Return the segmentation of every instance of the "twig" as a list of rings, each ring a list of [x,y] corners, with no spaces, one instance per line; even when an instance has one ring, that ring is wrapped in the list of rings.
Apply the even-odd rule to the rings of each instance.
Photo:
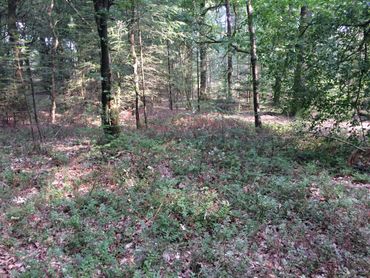
[[[145,221],[146,224],[150,222],[148,221],[152,221],[155,220],[155,219],[157,216],[163,205],[163,201],[158,208],[153,216],[149,219]]]
[[[56,138],[60,131],[62,130],[63,126],[61,126],[54,135],[53,138]]]

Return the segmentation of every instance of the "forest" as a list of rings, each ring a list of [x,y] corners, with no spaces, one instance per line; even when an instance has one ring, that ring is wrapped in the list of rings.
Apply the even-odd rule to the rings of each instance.
[[[0,277],[337,277],[370,277],[370,63],[370,1],[358,0],[0,0]]]

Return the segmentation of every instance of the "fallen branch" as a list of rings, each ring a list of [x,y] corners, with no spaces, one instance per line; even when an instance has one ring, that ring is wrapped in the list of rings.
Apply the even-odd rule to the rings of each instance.
[[[318,135],[319,135],[325,138],[337,140],[338,141],[351,146],[361,151],[366,152],[366,149],[351,143],[343,139],[336,137],[328,135],[321,134],[310,132],[312,134],[317,136]]]

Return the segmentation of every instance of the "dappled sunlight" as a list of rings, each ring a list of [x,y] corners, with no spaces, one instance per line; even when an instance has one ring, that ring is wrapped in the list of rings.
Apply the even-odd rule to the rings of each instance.
[[[283,115],[272,115],[261,113],[261,118],[263,123],[269,125],[288,125],[292,123],[293,121],[292,119]],[[240,113],[236,115],[226,115],[225,118],[230,118],[240,120],[240,121],[249,123],[254,124],[254,115],[251,113]]]
[[[330,229],[344,224],[339,221],[349,221],[353,229],[364,229],[366,206],[363,201],[369,189],[369,179],[361,173],[348,173],[349,169],[343,168],[346,162],[345,150],[308,134],[299,136],[291,127],[291,121],[281,116],[268,116],[271,122],[265,121],[265,127],[257,133],[253,126],[253,117],[245,114],[226,115],[217,112],[194,114],[184,111],[171,112],[159,111],[163,118],[144,130],[136,132],[133,125],[125,127],[122,135],[106,145],[95,145],[99,130],[70,131],[74,126],[58,127],[58,134],[44,144],[44,152],[29,155],[21,145],[6,149],[8,170],[0,178],[4,185],[1,209],[5,212],[2,218],[4,238],[18,242],[0,248],[8,262],[8,268],[23,272],[35,260],[47,262],[48,267],[59,273],[65,265],[73,265],[84,252],[95,254],[102,252],[120,268],[135,268],[146,261],[150,252],[169,270],[182,268],[184,273],[191,273],[195,267],[214,268],[203,248],[210,248],[214,257],[223,257],[223,264],[232,269],[242,264],[251,273],[262,273],[266,275],[289,268],[290,273],[300,274],[313,262],[320,260],[319,266],[325,273],[338,266],[340,260],[360,245],[363,238],[362,233],[356,234],[344,228],[341,233],[349,235],[350,240],[343,240],[332,233]],[[325,249],[311,247],[316,240],[332,247],[333,237],[337,241],[337,253],[331,253],[332,261],[320,261]],[[336,219],[326,211],[328,204],[337,204]],[[363,251],[359,250],[352,262],[361,266],[363,262]],[[58,255],[49,253],[52,247],[60,250]],[[287,261],[294,261],[298,267],[287,266]],[[352,206],[354,196],[359,200],[356,208]],[[21,256],[13,256],[15,245]],[[321,168],[329,169],[340,174],[334,175]],[[304,252],[307,259],[301,261],[300,252]],[[358,212],[354,217],[348,212],[354,209]],[[204,243],[205,238],[210,238],[209,243]],[[332,156],[337,153],[338,161]],[[200,259],[193,261],[194,256]]]
[[[210,131],[219,131],[226,128],[230,129],[232,128],[241,127],[239,122],[231,118],[226,118],[223,114],[217,113],[208,113],[210,114],[188,115],[181,116],[176,117],[172,120],[172,124],[183,131],[199,130]]]
[[[167,1],[101,0],[83,1],[3,0],[0,20],[0,278],[77,277],[270,277],[367,277],[369,272],[370,114],[368,49],[369,1],[243,1],[177,0]]]

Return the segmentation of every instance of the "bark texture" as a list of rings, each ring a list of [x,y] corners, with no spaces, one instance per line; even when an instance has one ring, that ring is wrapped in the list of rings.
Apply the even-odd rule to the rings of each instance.
[[[260,118],[259,97],[259,77],[257,64],[258,60],[257,55],[257,48],[255,31],[253,19],[253,7],[252,0],[247,0],[248,27],[250,40],[250,52],[252,71],[253,98],[254,111],[255,123],[255,127],[262,127],[261,116]]]
[[[113,107],[114,101],[111,90],[111,70],[109,50],[108,37],[108,17],[110,5],[113,4],[108,0],[94,0],[95,19],[100,40],[101,52],[101,77],[102,93],[101,97],[102,107],[102,123],[104,130],[106,134],[115,135],[119,133],[119,124],[118,111]]]
[[[146,88],[145,79],[144,64],[145,66],[144,60],[143,49],[142,34],[140,26],[140,18],[139,16],[138,23],[138,38],[139,42],[140,58],[141,77],[142,89],[142,97],[144,116],[144,121],[146,128],[148,127],[147,114],[146,95]]]
[[[172,68],[171,64],[170,49],[170,44],[168,39],[167,42],[167,57],[168,75],[168,86],[169,102],[169,106],[170,110],[173,110],[173,102],[172,85],[172,72],[171,68]]]
[[[304,34],[307,28],[308,10],[307,6],[302,6],[300,12],[300,18],[298,32],[298,38],[296,46],[295,45],[296,51],[296,62],[294,74],[294,81],[292,90],[293,92],[293,99],[290,111],[290,115],[295,115],[298,111],[298,110],[304,106],[306,97],[305,95],[306,91],[304,79],[303,75],[304,61]]]
[[[56,23],[53,17],[53,10],[55,6],[55,0],[51,0],[51,2],[48,11],[49,21],[49,25],[52,35],[51,57],[51,85],[50,98],[51,102],[50,111],[50,120],[53,125],[56,121],[56,98],[57,94],[56,75],[57,70],[56,65],[56,59],[57,51],[59,44],[59,40],[55,30],[56,26]]]
[[[227,97],[230,98],[232,97],[232,80],[233,66],[233,62],[232,57],[233,59],[231,43],[232,37],[232,20],[231,15],[230,0],[226,0],[225,2],[226,12],[226,19],[228,43],[228,47],[227,52],[228,50],[227,57]]]
[[[199,46],[200,71],[200,100],[204,100],[208,97],[206,97],[207,87],[207,44],[202,42]],[[204,35],[205,31],[205,13],[203,12],[205,8],[205,0],[201,0],[200,3],[200,9],[202,13],[200,21],[200,31],[201,35]]]
[[[132,15],[130,27],[129,39],[130,43],[130,47],[132,63],[133,71],[133,85],[135,93],[135,112],[136,126],[138,130],[141,126],[140,122],[139,105],[139,84],[138,65],[138,61],[135,46],[135,33],[136,11],[136,7],[134,1],[132,1],[132,5],[131,9]]]

